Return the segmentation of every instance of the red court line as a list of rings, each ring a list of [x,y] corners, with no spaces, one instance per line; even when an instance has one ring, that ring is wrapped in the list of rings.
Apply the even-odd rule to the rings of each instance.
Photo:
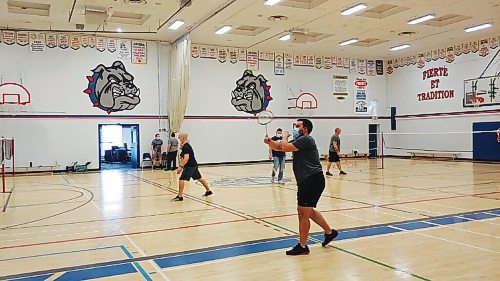
[[[44,245],[65,243],[72,242],[80,241],[101,239],[117,237],[145,234],[175,230],[191,228],[204,226],[225,224],[228,223],[240,222],[250,220],[248,219],[241,219],[237,220],[225,221],[210,223],[200,224],[184,226],[169,228],[157,229],[144,231],[136,232],[123,233],[111,235],[105,235],[101,236],[87,237],[72,239],[53,241],[43,242],[37,243],[25,244],[10,246],[0,247],[0,250],[19,248]]]
[[[410,201],[399,202],[391,203],[380,205],[376,205],[357,207],[345,208],[325,210],[321,210],[322,213],[338,211],[344,211],[351,210],[364,209],[378,207],[382,207],[395,205],[399,205],[413,203],[433,201],[449,199],[455,198],[466,197],[471,197],[480,195],[484,195],[500,193],[500,192],[489,192],[487,193],[480,193],[465,195],[450,196],[448,197],[442,197],[426,199]],[[263,217],[259,217],[258,219],[265,219],[283,217],[291,216],[295,216],[298,214],[284,214],[280,215],[276,215]]]
[[[215,225],[238,222],[247,221],[255,221],[269,218],[273,218],[291,216],[296,216],[295,212],[294,214],[288,214],[271,216],[254,218],[247,218],[235,220],[193,225],[183,226],[179,227],[169,228],[150,230],[138,232],[134,232],[111,235],[88,237],[73,239],[53,241],[18,245],[10,246],[0,247],[0,250],[10,249],[52,244],[56,244],[80,241],[101,239],[131,235],[136,235],[167,231],[200,227],[204,226]],[[464,197],[467,197],[479,195],[496,194],[500,192],[490,192],[486,193],[479,193],[467,195],[463,195],[444,197],[426,199],[409,201],[402,202],[390,203],[378,206],[367,206],[348,208],[326,210],[321,211],[323,212],[344,211],[348,210],[365,209],[370,208],[404,204],[422,202],[441,200]]]

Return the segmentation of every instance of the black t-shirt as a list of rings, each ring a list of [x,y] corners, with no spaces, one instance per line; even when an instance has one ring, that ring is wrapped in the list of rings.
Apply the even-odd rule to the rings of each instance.
[[[311,136],[301,136],[290,142],[299,150],[293,153],[293,169],[297,183],[299,184],[305,181],[309,177],[317,173],[322,172],[322,167],[320,162],[318,150],[316,144],[314,140]]]
[[[197,162],[195,158],[194,153],[192,146],[188,143],[186,142],[183,146],[180,154],[181,158],[184,157],[185,153],[189,155],[189,159],[185,166],[189,167],[193,167],[197,166]]]
[[[279,158],[285,157],[286,153],[282,151],[278,151],[272,150],[272,156],[275,157],[281,157]],[[273,136],[271,139],[274,141],[281,141],[282,139],[281,135],[280,137],[276,136]]]

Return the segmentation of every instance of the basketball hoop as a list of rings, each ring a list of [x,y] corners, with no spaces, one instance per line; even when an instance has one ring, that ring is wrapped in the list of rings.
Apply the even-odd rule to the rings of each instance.
[[[481,104],[482,103],[484,102],[484,98],[483,97],[479,97],[475,96],[474,97],[470,97],[471,102],[473,106],[473,108],[479,108]]]

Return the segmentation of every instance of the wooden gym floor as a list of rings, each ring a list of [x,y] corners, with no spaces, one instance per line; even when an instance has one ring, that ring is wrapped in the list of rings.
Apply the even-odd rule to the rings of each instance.
[[[318,226],[312,226],[309,256],[287,257],[284,252],[296,244],[298,225],[296,215],[296,189],[290,162],[285,169],[286,185],[270,185],[271,164],[201,166],[200,171],[212,186],[214,196],[203,198],[204,189],[193,181],[188,184],[184,202],[169,202],[175,195],[177,184],[174,173],[157,170],[114,170],[97,173],[17,176],[7,179],[8,187],[14,188],[4,212],[0,213],[0,280],[79,280],[96,278],[110,280],[475,280],[500,280],[500,171],[499,164],[422,160],[386,159],[384,170],[380,169],[377,160],[355,160],[346,177],[334,170],[334,177],[327,177],[327,185],[318,206],[332,226],[338,229],[341,235],[329,247],[323,248],[316,241],[323,239]],[[10,194],[2,194],[4,206]]]

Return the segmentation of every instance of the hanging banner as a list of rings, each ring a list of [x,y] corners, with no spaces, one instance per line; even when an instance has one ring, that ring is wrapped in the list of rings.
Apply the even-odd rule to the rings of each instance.
[[[462,44],[462,52],[463,54],[467,54],[469,53],[471,49],[471,45],[469,41],[468,43],[466,43]]]
[[[76,35],[71,35],[70,38],[70,45],[73,50],[78,50],[80,47],[81,42],[80,41],[80,36]]]
[[[194,58],[198,58],[200,55],[200,49],[198,45],[192,45],[191,48],[191,56]]]
[[[354,107],[354,112],[357,114],[368,114],[368,108],[367,99],[366,88],[368,84],[365,78],[357,78],[354,84],[355,84],[355,88]]]
[[[350,67],[349,72],[352,72],[350,73],[357,71],[357,59],[354,58],[350,58]]]
[[[218,61],[221,63],[225,63],[227,59],[227,50],[224,48],[220,48],[218,51]]]
[[[106,39],[102,37],[98,37],[96,41],[96,49],[101,52],[104,52],[106,48]]]
[[[213,59],[217,59],[218,53],[218,49],[214,47],[210,47],[209,50],[208,58]]]
[[[422,68],[426,65],[425,64],[424,54],[420,54],[418,55],[417,64],[417,68]]]
[[[2,32],[3,36],[3,42],[8,45],[11,45],[15,43],[16,41],[16,33],[13,31],[4,31]]]
[[[493,49],[497,48],[498,46],[498,39],[495,35],[494,37],[491,37],[490,40],[490,48]]]
[[[209,52],[208,47],[204,46],[200,46],[200,58],[209,58]]]
[[[479,50],[479,43],[478,41],[475,41],[471,42],[471,50],[474,54],[475,53]]]
[[[132,53],[131,51],[132,58],[131,62],[134,64],[147,64],[147,42],[145,41],[132,41]]]
[[[373,60],[368,60],[367,63],[367,75],[370,76],[375,76],[376,74],[375,61]]]
[[[59,34],[58,37],[58,44],[59,48],[64,49],[70,48],[69,47],[69,43],[70,45],[69,39],[69,35],[65,34]]]
[[[43,33],[30,33],[30,43],[29,41],[30,48],[30,52],[43,52],[46,43],[45,42],[45,34]]]
[[[55,48],[57,45],[57,34],[53,33],[50,33],[46,35],[46,46],[49,48]]]
[[[238,62],[238,50],[236,49],[230,49],[229,53],[230,63],[234,64]]]
[[[349,58],[343,58],[343,67],[345,68],[349,68]]]
[[[366,73],[366,60],[364,59],[358,59],[358,67],[357,69],[359,74],[363,74],[362,75]]]
[[[312,67],[315,65],[315,56],[313,55],[307,55],[307,66]]]
[[[120,59],[127,60],[131,59],[131,42],[128,40],[117,40],[118,48],[118,58]]]
[[[377,60],[375,61],[376,65],[376,74],[379,75],[383,75],[383,60]]]
[[[285,54],[284,62],[285,64],[285,68],[291,69],[293,66],[293,55],[291,54]]]
[[[107,43],[107,48],[109,52],[114,53],[116,50],[116,40],[113,38],[108,38]]]
[[[84,35],[82,35],[81,38],[81,45],[83,48],[87,48],[89,44],[88,41],[88,36]]]
[[[482,58],[483,57],[487,56],[489,53],[489,44],[488,39],[482,39],[481,41],[480,39],[479,54]]]
[[[274,59],[274,74],[277,75],[284,75],[284,68],[285,70],[284,62],[284,58],[283,54],[275,54]]]
[[[388,60],[387,71],[388,74],[392,74],[394,69],[393,68],[393,60]]]
[[[324,57],[324,68],[327,69],[331,69],[333,67],[332,60],[331,56],[326,56],[328,57]]]
[[[340,102],[341,102],[345,101],[348,96],[348,76],[342,75],[333,75],[333,95],[336,100]]]
[[[430,62],[432,59],[432,55],[431,51],[427,51],[425,55],[425,60],[426,62]]]
[[[455,56],[454,47],[448,47],[446,51],[446,62],[450,63],[454,61],[455,60]]]
[[[247,51],[246,57],[247,63],[247,70],[256,71],[259,69],[259,56],[257,51]]]
[[[299,66],[301,61],[301,56],[296,54],[295,54],[293,56],[293,62],[294,66]]]
[[[399,66],[399,58],[394,58],[396,59],[392,60],[392,64],[394,65],[392,65],[393,69],[396,68],[400,67]]]
[[[343,58],[341,57],[336,57],[336,66],[339,67],[343,67]]]
[[[247,51],[245,50],[239,50],[238,60],[241,61],[247,61]]]
[[[455,56],[460,56],[462,53],[462,45],[460,44],[457,45],[456,44],[454,48]]]
[[[317,56],[315,59],[315,65],[317,69],[321,69],[323,66],[323,57],[321,56]]]
[[[96,44],[96,40],[95,36],[89,36],[88,39],[88,43],[90,48],[94,48]]]
[[[21,46],[25,46],[29,44],[29,36],[28,32],[23,32],[19,31],[18,33],[17,31],[16,38],[17,44]]]

